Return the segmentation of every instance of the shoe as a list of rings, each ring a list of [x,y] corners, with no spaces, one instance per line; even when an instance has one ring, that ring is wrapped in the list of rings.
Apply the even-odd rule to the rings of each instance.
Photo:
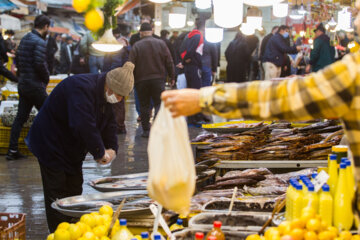
[[[9,160],[14,160],[25,159],[26,157],[26,156],[22,154],[17,150],[11,150],[9,149],[7,154],[6,155],[6,159]]]
[[[144,130],[141,136],[145,138],[149,138],[149,132],[151,131],[147,130]]]

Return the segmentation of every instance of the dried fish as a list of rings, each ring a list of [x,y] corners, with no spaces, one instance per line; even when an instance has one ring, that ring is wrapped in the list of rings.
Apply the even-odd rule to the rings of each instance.
[[[297,129],[301,132],[312,131],[317,129],[324,128],[331,126],[336,125],[336,122],[335,121],[329,120],[330,121],[319,122],[312,124],[308,126]]]
[[[114,206],[113,205],[113,204],[109,202],[105,201],[86,201],[88,202],[71,203],[65,204],[58,203],[59,208],[68,209],[80,211],[84,211],[90,209],[99,208],[104,205]]]
[[[205,171],[209,169],[210,168],[206,165],[196,165],[195,167],[197,175],[198,174]]]
[[[285,193],[287,188],[288,187],[280,186],[281,187],[275,186],[257,187],[250,187],[244,186],[244,188],[245,192],[251,195],[255,196],[262,195],[260,196],[273,195],[281,195]]]
[[[210,159],[208,160],[202,161],[196,164],[197,165],[205,165],[209,167],[209,168],[213,167],[217,164],[218,164],[220,160],[216,158],[212,159]]]
[[[211,189],[228,188],[232,188],[236,186],[239,187],[243,187],[241,186],[247,185],[251,186],[256,184],[258,181],[253,179],[247,178],[242,178],[238,179],[234,179],[225,181],[218,182],[215,184],[206,186],[205,189]]]
[[[242,146],[234,145],[232,146],[220,148],[211,149],[209,152],[213,153],[226,152],[239,150],[241,147]]]
[[[317,129],[316,129],[311,132],[315,133],[322,133],[331,132],[335,132],[342,129],[342,126],[340,125],[336,125],[334,126],[330,126],[325,128]]]
[[[205,134],[198,135],[198,136],[190,141],[195,142],[207,142],[205,141],[215,137],[217,135],[209,133],[205,133]]]

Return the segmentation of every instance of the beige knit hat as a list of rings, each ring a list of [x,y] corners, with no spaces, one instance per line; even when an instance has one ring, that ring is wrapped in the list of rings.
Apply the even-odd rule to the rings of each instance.
[[[106,83],[108,87],[109,88],[115,93],[118,95],[123,96],[128,96],[132,90],[134,85],[134,78],[133,71],[135,67],[135,65],[134,64],[130,62],[126,62],[123,66],[123,67],[116,68],[108,72],[106,76]]]

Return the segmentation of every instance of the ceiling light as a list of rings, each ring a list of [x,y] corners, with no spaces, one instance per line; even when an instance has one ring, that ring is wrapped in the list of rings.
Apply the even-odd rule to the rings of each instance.
[[[169,16],[169,26],[172,28],[182,28],[185,26],[186,22],[186,13],[187,9],[180,3],[176,2],[170,9]]]
[[[213,19],[210,19],[206,21],[205,32],[205,38],[208,42],[215,43],[221,42],[223,40],[224,30],[223,28],[218,27],[215,23]]]
[[[211,0],[195,0],[195,4],[196,8],[203,9],[207,9],[211,7]]]
[[[347,7],[346,7],[339,11],[338,14],[338,25],[341,30],[343,30],[350,29],[351,27],[352,20],[351,11],[350,13]]]
[[[286,17],[288,14],[288,4],[286,3],[277,3],[279,4],[274,4],[273,7],[273,15],[276,17],[283,18],[281,17]]]
[[[102,37],[97,41],[93,42],[92,45],[96,50],[103,52],[115,52],[120,50],[123,46],[123,45],[118,42],[113,35],[111,27],[110,29],[106,30]]]
[[[330,21],[328,23],[330,27],[333,27],[337,25],[337,23],[334,18],[333,16]]]
[[[251,35],[255,34],[255,28],[251,27],[250,25],[246,23],[242,23],[240,29],[241,32],[245,35]]]
[[[162,24],[163,23],[159,20],[155,20],[154,24],[156,25],[154,26],[161,26]]]
[[[187,22],[187,26],[191,27],[194,26],[194,21],[192,20],[188,20]]]
[[[158,3],[167,3],[171,1],[172,0],[150,0],[151,2]]]
[[[298,11],[299,14],[305,15],[307,12],[304,7],[303,3],[302,3]]]
[[[221,27],[226,28],[232,28],[237,26],[241,24],[243,20],[243,4],[242,0],[213,0],[214,8],[214,20],[215,24]]]
[[[266,7],[271,6],[278,3],[283,2],[283,0],[244,0],[244,4],[250,5],[251,6],[262,7]]]

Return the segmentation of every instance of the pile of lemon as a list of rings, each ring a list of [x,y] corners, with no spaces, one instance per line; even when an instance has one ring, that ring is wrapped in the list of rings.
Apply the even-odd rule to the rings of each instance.
[[[99,212],[93,212],[89,214],[85,214],[81,217],[79,222],[72,224],[65,222],[59,224],[55,232],[47,236],[47,240],[111,240],[107,237],[113,214],[113,208],[107,205],[103,205],[99,210]],[[118,231],[120,227],[119,220],[117,220],[113,228],[111,233],[111,237]]]
[[[75,10],[79,13],[86,12],[84,17],[85,19],[84,23],[87,28],[92,32],[96,32],[103,26],[104,22],[104,16],[102,11],[97,8],[94,7],[94,3],[92,3],[92,0],[73,0],[72,5]]]
[[[281,223],[278,227],[271,227],[266,230],[264,236],[260,236],[257,234],[249,235],[245,240],[360,240],[360,235],[352,235],[349,231],[345,231],[339,232],[337,228],[333,226],[329,226],[326,222],[322,221],[320,216],[315,213],[317,212],[313,209],[308,207],[302,210],[301,218],[290,221],[285,221]]]

